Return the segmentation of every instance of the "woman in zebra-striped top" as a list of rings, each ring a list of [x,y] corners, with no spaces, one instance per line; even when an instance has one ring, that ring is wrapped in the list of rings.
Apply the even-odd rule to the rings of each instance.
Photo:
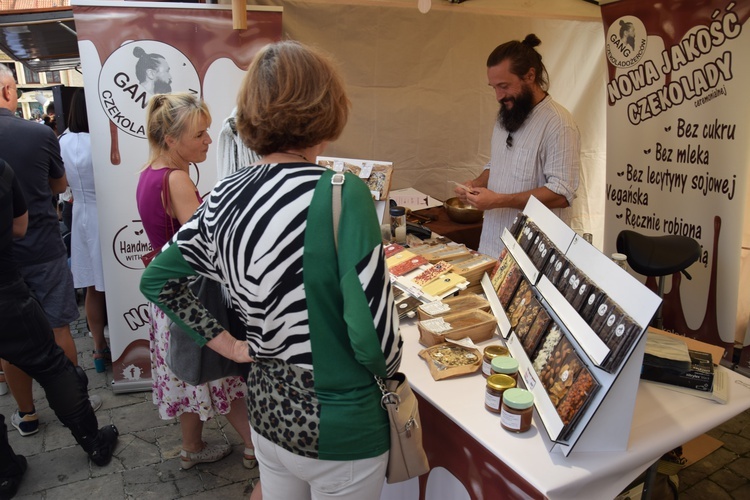
[[[343,498],[362,500],[379,498],[385,474],[389,445],[388,420],[374,376],[387,377],[399,368],[402,344],[374,206],[367,186],[355,176],[346,174],[338,236],[338,252],[334,246],[330,171],[311,162],[340,134],[347,120],[349,103],[341,78],[326,57],[298,43],[286,41],[263,47],[249,68],[238,97],[237,129],[245,144],[263,157],[261,163],[242,170],[220,181],[195,214],[177,234],[173,244],[151,263],[142,277],[141,288],[146,296],[160,305],[174,320],[197,334],[198,341],[238,361],[253,360],[248,379],[250,421],[266,499]],[[186,286],[186,277],[199,273],[226,283],[245,325],[246,342],[237,341],[206,312]]]

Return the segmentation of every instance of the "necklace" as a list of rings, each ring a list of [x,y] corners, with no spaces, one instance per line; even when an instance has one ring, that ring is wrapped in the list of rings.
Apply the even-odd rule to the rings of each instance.
[[[309,163],[312,163],[307,157],[299,153],[288,151],[281,151],[280,153],[289,155],[296,156],[303,159],[304,160]]]

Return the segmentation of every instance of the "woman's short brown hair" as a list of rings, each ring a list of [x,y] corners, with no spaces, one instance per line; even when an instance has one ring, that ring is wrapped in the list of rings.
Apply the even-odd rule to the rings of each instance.
[[[337,139],[340,135],[347,121],[350,103],[347,97],[343,81],[330,59],[316,50],[294,41],[282,41],[265,46],[258,53],[248,69],[240,88],[237,101],[236,128],[245,145],[262,156],[291,149],[302,149]]]

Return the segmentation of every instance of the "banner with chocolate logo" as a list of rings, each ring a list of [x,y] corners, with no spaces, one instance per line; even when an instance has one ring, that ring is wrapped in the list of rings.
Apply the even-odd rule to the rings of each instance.
[[[688,268],[691,280],[677,272],[666,280],[663,311],[665,329],[727,348],[724,359],[730,362],[735,341],[750,344],[746,333],[750,308],[750,224],[748,208],[750,100],[745,96],[750,78],[750,0],[708,0],[696,3],[690,0],[624,0],[602,4],[607,64],[607,155],[605,253],[616,252],[616,238],[623,229],[651,236],[678,235],[694,238],[701,246],[700,259]],[[655,287],[655,278],[647,280]]]
[[[206,162],[190,168],[190,175],[202,195],[210,192],[217,178],[216,145],[223,120],[232,113],[243,74],[258,49],[268,43],[282,39],[282,9],[277,7],[249,7],[247,13],[247,30],[233,30],[231,5],[74,0],[72,4],[80,52],[90,128],[106,289],[107,309],[113,364],[114,392],[141,391],[151,389],[148,306],[138,287],[143,267],[141,256],[151,250],[136,207],[135,196],[139,173],[148,160],[148,144],[145,133],[146,105],[153,94],[183,91],[192,92],[206,100],[213,119],[209,132],[213,140]]]

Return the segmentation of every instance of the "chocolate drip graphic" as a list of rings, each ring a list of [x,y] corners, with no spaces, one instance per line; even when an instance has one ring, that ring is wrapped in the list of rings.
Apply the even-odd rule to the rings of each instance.
[[[118,165],[121,163],[121,159],[119,149],[119,144],[118,131],[117,127],[114,122],[110,120],[109,123],[109,127],[111,140],[110,157],[110,161],[112,165]]]
[[[119,357],[113,361],[113,373],[118,374],[126,380],[134,381],[143,380],[147,380],[152,379],[150,357],[150,344],[148,340],[144,339],[137,339],[130,343]]]
[[[701,325],[695,330],[690,329],[685,318],[680,292],[681,273],[673,273],[671,290],[664,295],[663,314],[664,328],[682,335],[714,345],[725,347],[724,360],[730,360],[734,344],[725,342],[719,337],[718,328],[717,297],[717,283],[719,255],[719,238],[721,226],[721,217],[715,216],[714,223],[713,254],[711,264],[711,270],[708,294],[706,301],[706,311]],[[649,277],[646,282],[647,287],[658,293],[655,277]]]

